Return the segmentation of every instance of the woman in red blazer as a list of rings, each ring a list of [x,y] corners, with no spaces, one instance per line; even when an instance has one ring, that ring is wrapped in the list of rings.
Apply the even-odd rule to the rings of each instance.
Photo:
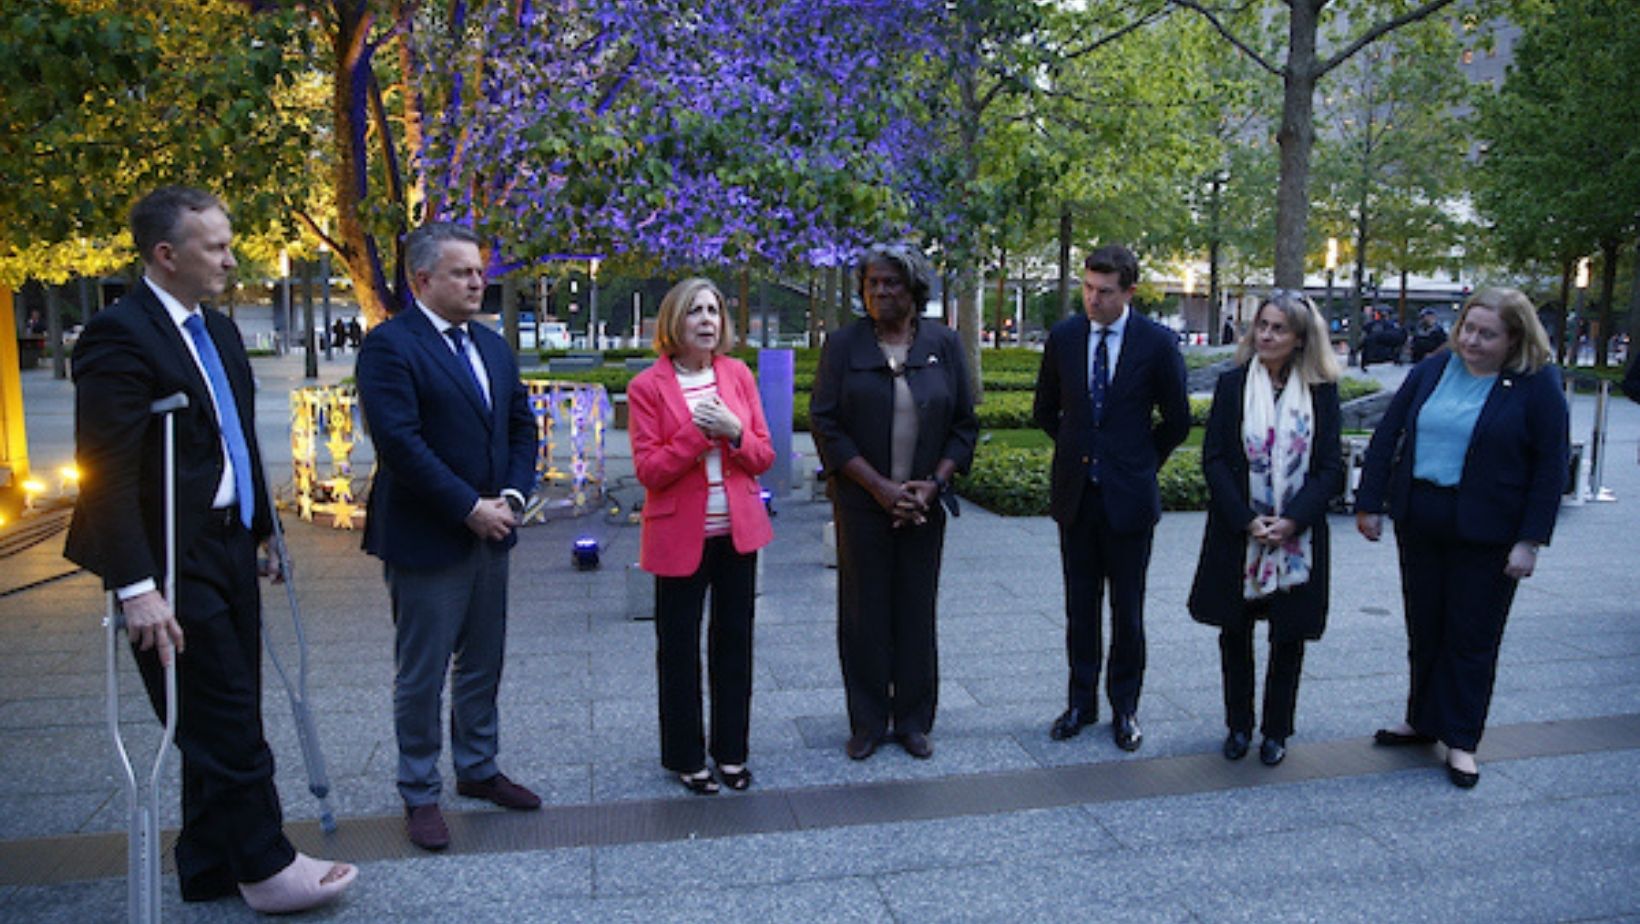
[[[707,589],[712,597],[708,660],[712,708],[710,753],[724,783],[736,791],[749,787],[752,775],[746,766],[752,674],[752,629],[755,601],[756,552],[772,539],[772,528],[755,479],[773,464],[774,452],[752,373],[744,364],[726,355],[734,340],[721,291],[709,280],[691,277],[673,286],[660,305],[654,344],[660,359],[629,384],[630,434],[637,479],[646,487],[640,544],[640,567],[656,576],[655,614],[662,763],[694,794],[715,794],[720,786],[706,765],[701,699],[699,634]]]

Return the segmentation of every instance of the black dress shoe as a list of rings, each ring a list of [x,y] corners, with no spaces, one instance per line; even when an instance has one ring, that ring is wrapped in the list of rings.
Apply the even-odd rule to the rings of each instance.
[[[1239,731],[1231,731],[1224,741],[1222,751],[1225,758],[1232,761],[1241,760],[1247,753],[1250,746],[1250,733]]]
[[[900,743],[905,752],[916,759],[927,759],[932,756],[933,750],[931,742],[927,734],[922,732],[905,732],[900,737]]]
[[[1143,735],[1135,715],[1129,714],[1119,714],[1112,723],[1113,739],[1115,743],[1120,749],[1130,752],[1138,750],[1142,742]]]
[[[1273,767],[1281,763],[1286,755],[1284,740],[1279,738],[1265,737],[1261,743],[1260,750],[1260,760],[1264,765]]]
[[[1417,733],[1409,734],[1386,728],[1380,728],[1374,732],[1374,744],[1382,746],[1411,746],[1432,744],[1437,740],[1433,737]]]
[[[881,739],[881,734],[856,733],[849,738],[845,746],[845,752],[851,760],[860,761],[869,757],[876,751]]]
[[[1470,789],[1476,786],[1480,777],[1478,769],[1473,772],[1461,770],[1448,763],[1446,766],[1447,774],[1451,783],[1455,786],[1462,789]]]
[[[1085,710],[1073,706],[1064,711],[1053,723],[1050,730],[1050,737],[1054,740],[1064,740],[1077,736],[1085,725],[1095,724],[1097,720],[1096,714],[1090,710]]]

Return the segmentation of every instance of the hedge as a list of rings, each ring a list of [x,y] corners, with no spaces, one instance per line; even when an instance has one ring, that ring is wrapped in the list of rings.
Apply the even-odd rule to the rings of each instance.
[[[985,509],[1006,516],[1042,516],[1048,514],[1052,450],[982,446],[977,449],[970,472],[960,478],[956,486],[959,494]],[[1182,446],[1172,454],[1158,476],[1162,507],[1168,511],[1203,510],[1208,503],[1208,490],[1201,470],[1200,449]]]

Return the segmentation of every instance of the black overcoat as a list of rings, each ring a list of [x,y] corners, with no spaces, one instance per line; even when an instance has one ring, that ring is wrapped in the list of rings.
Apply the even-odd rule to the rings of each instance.
[[[1247,458],[1242,444],[1243,396],[1248,370],[1245,365],[1224,373],[1218,381],[1202,447],[1202,464],[1211,499],[1197,570],[1189,598],[1189,612],[1200,623],[1217,626],[1239,626],[1248,617],[1241,587],[1249,522],[1256,516],[1249,503]],[[1343,488],[1338,389],[1335,384],[1311,386],[1316,434],[1306,481],[1283,514],[1311,533],[1313,557],[1310,581],[1271,597],[1269,616],[1273,641],[1318,640],[1324,632],[1329,601],[1330,549],[1326,509]]]

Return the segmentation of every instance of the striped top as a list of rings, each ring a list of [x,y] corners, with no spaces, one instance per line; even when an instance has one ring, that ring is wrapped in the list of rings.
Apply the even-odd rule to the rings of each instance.
[[[709,537],[729,535],[731,530],[729,508],[724,482],[722,452],[720,442],[714,439],[703,459],[708,488],[705,521],[705,535]],[[685,400],[692,412],[697,405],[718,396],[714,369],[709,365],[700,372],[687,372],[674,366]]]

